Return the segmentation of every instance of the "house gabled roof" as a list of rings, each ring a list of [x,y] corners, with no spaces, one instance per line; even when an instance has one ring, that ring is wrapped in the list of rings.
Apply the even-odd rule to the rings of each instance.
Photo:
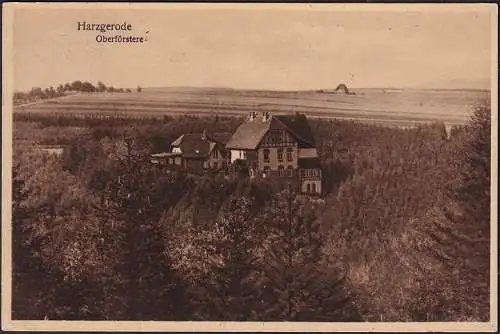
[[[189,134],[184,134],[177,138],[171,145],[179,147],[182,153],[182,156],[186,158],[208,158],[210,151],[210,143],[202,138],[202,134],[198,133],[187,133]]]
[[[180,146],[183,139],[184,138],[184,134],[180,136],[171,143],[171,146]]]
[[[182,153],[182,156],[186,158],[208,158],[210,153],[212,152],[217,145],[224,147],[231,134],[229,133],[220,133],[206,134],[206,140],[202,133],[188,133],[180,136],[175,140],[171,144],[171,146],[179,147]]]
[[[306,116],[298,113],[294,115],[281,115],[273,116],[276,118],[289,129],[291,134],[297,139],[304,144],[311,146],[315,146],[315,140],[308,122]]]
[[[306,118],[304,114],[297,114],[293,115],[273,115],[264,121],[263,117],[257,117],[253,120],[249,120],[239,126],[236,131],[227,143],[226,147],[230,149],[236,149],[251,150],[256,149],[267,132],[272,129],[284,129],[297,139],[300,146],[314,146],[314,138]]]
[[[256,117],[255,119],[247,121],[240,125],[235,132],[231,137],[227,143],[225,148],[236,149],[255,149],[263,138],[270,128],[271,122],[277,122],[271,117],[265,121],[262,117]]]

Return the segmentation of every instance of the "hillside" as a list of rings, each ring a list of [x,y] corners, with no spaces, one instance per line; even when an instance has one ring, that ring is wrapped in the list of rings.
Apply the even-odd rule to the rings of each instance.
[[[225,88],[200,88],[184,87],[182,88],[153,88],[145,89],[141,92],[119,93],[84,93],[22,106],[15,107],[14,112],[47,113],[51,112],[76,113],[101,113],[140,114],[146,116],[181,115],[204,115],[208,114],[231,115],[239,115],[254,111],[269,111],[276,113],[302,112],[311,117],[344,118],[402,126],[435,120],[444,121],[447,125],[464,124],[470,115],[471,107],[481,100],[489,100],[489,91],[423,90],[351,89],[358,95],[337,95],[323,94],[312,91],[275,91],[241,90]]]

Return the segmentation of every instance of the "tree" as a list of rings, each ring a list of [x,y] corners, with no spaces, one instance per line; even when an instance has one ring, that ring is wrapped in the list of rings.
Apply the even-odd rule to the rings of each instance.
[[[56,92],[53,86],[50,86],[49,91],[49,95],[48,93],[49,98],[53,98],[56,97]]]
[[[92,205],[92,200],[73,176],[63,170],[57,158],[30,151],[29,155],[18,156],[19,167],[16,171],[16,179],[23,181],[24,194],[19,195],[19,189],[16,185],[13,223],[14,252],[13,260],[17,263],[14,267],[15,286],[26,290],[22,293],[32,292],[31,304],[25,311],[22,300],[15,300],[14,311],[20,318],[25,318],[27,314],[32,319],[74,319],[87,317],[80,312],[83,306],[91,303],[85,300],[100,295],[91,292],[91,278],[100,277],[100,270],[107,266],[98,266],[95,260],[95,235],[93,231],[92,214],[88,207]],[[87,295],[81,294],[85,291]],[[48,182],[51,186],[47,187]]]
[[[155,206],[152,198],[150,185],[158,181],[158,176],[149,165],[148,150],[142,149],[133,138],[128,136],[116,142],[107,140],[102,143],[105,153],[110,161],[114,161],[112,170],[113,179],[106,185],[105,196],[106,205],[103,211],[104,217],[103,222],[113,222],[113,236],[117,241],[115,256],[121,260],[116,267],[115,276],[120,282],[123,305],[127,319],[142,320],[168,320],[178,316],[179,308],[175,308],[174,298],[180,299],[182,295],[182,286],[174,271],[170,270],[169,258],[165,255],[159,219],[162,213],[162,205]],[[161,194],[165,199],[165,190]]]
[[[39,87],[33,87],[29,93],[31,97],[36,98],[44,98],[45,95],[44,94],[43,90]]]
[[[257,257],[256,252],[261,238],[259,230],[261,224],[255,220],[251,209],[252,203],[246,198],[232,199],[230,204],[217,219],[214,225],[206,230],[191,230],[190,247],[176,250],[182,253],[189,249],[187,262],[179,263],[187,279],[193,282],[191,286],[192,300],[194,304],[196,317],[202,320],[223,321],[247,321],[258,319],[258,306],[256,279],[258,270],[256,261]]]
[[[459,179],[454,188],[429,208],[423,217],[412,220],[409,231],[405,233],[404,244],[410,249],[405,252],[405,262],[413,264],[409,270],[420,272],[413,275],[414,285],[419,287],[411,298],[412,304],[413,319],[418,320],[463,321],[489,321],[490,237],[490,141],[491,109],[487,106],[480,106],[475,109],[471,120],[465,129],[467,133],[465,142],[459,140],[454,144],[454,150],[449,159],[450,172]]]
[[[98,81],[97,85],[97,89],[95,89],[99,92],[105,92],[107,88],[105,84],[101,81]]]
[[[26,94],[23,92],[14,92],[13,97],[14,103],[16,103],[16,104],[24,102],[27,98]]]
[[[289,186],[289,190],[279,194],[273,201],[272,208],[264,215],[264,219],[269,225],[266,233],[267,237],[263,244],[262,257],[260,263],[263,267],[261,282],[262,313],[264,320],[273,321],[338,321],[355,319],[357,315],[349,301],[347,294],[344,290],[343,281],[337,272],[329,272],[324,271],[325,264],[322,256],[322,250],[324,239],[311,204],[297,199]]]
[[[142,92],[142,87],[141,86],[137,86],[137,90],[138,94],[140,92]]]
[[[81,90],[83,92],[95,92],[95,87],[89,82],[86,81],[82,83]]]
[[[71,83],[71,90],[76,91],[82,91],[83,85],[83,84],[80,80],[76,80]]]
[[[461,186],[457,192],[457,199],[463,204],[467,214],[471,220],[481,224],[485,224],[489,226],[490,210],[490,185],[491,149],[491,108],[488,106],[478,106],[473,113],[469,127],[470,138],[466,144],[464,159],[465,163],[463,171],[461,175]]]
[[[468,126],[469,137],[464,146],[463,153],[463,165],[456,194],[456,199],[460,207],[460,215],[448,215],[452,223],[447,228],[447,234],[454,242],[445,246],[443,250],[451,261],[446,261],[450,269],[460,273],[460,279],[456,286],[460,288],[455,296],[457,303],[462,308],[456,313],[461,315],[468,314],[471,318],[485,321],[489,320],[490,266],[490,212],[491,198],[490,189],[491,181],[490,177],[491,169],[491,107],[487,105],[476,106]]]

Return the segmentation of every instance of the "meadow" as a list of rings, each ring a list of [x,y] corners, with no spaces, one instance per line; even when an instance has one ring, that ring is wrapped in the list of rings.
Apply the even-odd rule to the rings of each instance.
[[[208,115],[231,116],[244,115],[251,111],[269,111],[277,114],[299,112],[304,113],[309,117],[332,118],[342,119],[347,118],[372,123],[380,123],[385,125],[408,126],[435,121],[443,121],[448,127],[463,124],[470,118],[473,107],[480,102],[489,99],[489,92],[480,90],[406,90],[384,89],[352,89],[357,95],[344,95],[311,91],[270,91],[242,90],[219,88],[145,88],[141,92],[111,93],[81,93],[15,107],[14,112],[19,113],[72,113],[81,114],[96,113],[104,115],[115,114],[137,117],[154,117],[188,115]]]

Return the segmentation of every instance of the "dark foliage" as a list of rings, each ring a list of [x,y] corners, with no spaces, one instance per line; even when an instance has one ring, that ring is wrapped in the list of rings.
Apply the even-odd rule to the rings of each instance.
[[[242,119],[217,117],[153,117],[116,115],[15,114],[13,184],[13,319],[149,320],[421,321],[489,320],[490,167],[490,107],[478,107],[469,125],[453,128],[448,137],[443,123],[428,124],[409,129],[392,128],[347,121],[310,120],[323,167],[325,197],[318,200],[292,195],[282,183],[271,180],[250,181],[244,163],[237,162],[231,175],[220,173],[194,177],[179,171],[168,173],[149,164],[148,154],[168,150],[170,142],[185,132],[233,132]],[[35,149],[39,145],[64,145],[64,153],[59,157]],[[82,81],[58,86],[55,93],[75,89],[92,89]],[[101,83],[94,90],[117,90]]]

